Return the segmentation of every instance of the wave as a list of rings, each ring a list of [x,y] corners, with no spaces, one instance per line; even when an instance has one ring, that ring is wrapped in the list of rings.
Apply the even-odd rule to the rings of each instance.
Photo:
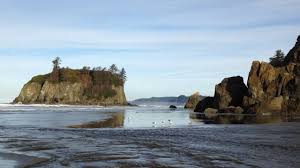
[[[8,104],[2,103],[1,105],[0,103],[0,107],[68,107],[73,105],[58,104],[56,105],[42,104]]]
[[[51,111],[81,111],[100,110],[115,110],[127,108],[123,106],[109,106],[91,105],[76,105],[58,104],[53,105],[45,104],[9,104],[1,103],[0,106],[0,111],[34,111],[39,110],[46,111],[50,110]]]

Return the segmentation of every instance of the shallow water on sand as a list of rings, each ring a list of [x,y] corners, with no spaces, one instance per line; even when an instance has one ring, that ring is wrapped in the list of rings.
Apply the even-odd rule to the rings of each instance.
[[[116,107],[102,107],[96,106],[92,107],[80,106],[22,106],[0,105],[0,167],[103,167],[232,167],[300,167],[300,123],[285,123],[250,125],[204,125],[201,121],[190,118],[189,112],[181,107],[175,111],[170,111],[167,106]]]
[[[45,105],[0,105],[0,121],[1,125],[20,126],[46,127],[49,128],[60,128],[72,126],[74,125],[79,127],[81,125],[85,126],[91,124],[94,126],[91,128],[142,128],[165,127],[179,127],[203,124],[201,121],[190,118],[189,110],[185,110],[182,105],[175,110],[171,110],[165,105],[144,105],[137,107],[112,107],[90,106],[77,106],[57,105],[53,106]]]

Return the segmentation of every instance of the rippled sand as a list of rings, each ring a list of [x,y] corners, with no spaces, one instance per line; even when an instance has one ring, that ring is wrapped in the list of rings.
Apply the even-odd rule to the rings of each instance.
[[[7,161],[7,165],[46,167],[60,167],[64,166],[77,167],[300,167],[300,123],[285,123],[283,124],[253,125],[242,125],[216,126],[184,128],[142,129],[102,129],[96,130],[74,129],[25,128],[17,127],[1,127],[0,132],[0,143],[1,147],[0,158],[2,158],[1,163]],[[15,159],[15,163],[10,162]]]

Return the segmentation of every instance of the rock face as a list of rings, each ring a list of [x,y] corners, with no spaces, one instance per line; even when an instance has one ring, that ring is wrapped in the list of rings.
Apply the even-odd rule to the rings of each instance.
[[[119,81],[112,81],[113,75],[109,72],[96,72],[90,71],[86,72],[82,72],[79,70],[66,70],[62,69],[59,76],[64,77],[58,81],[51,81],[51,74],[36,76],[32,80],[25,84],[18,97],[14,101],[14,103],[33,104],[69,104],[92,105],[125,105],[127,104],[123,83]],[[75,74],[75,76],[70,76],[70,74]]]
[[[220,84],[216,85],[214,98],[213,96],[205,100],[200,101],[196,107],[195,112],[203,112],[208,108],[218,109],[218,114],[227,113],[252,114],[258,117],[265,116],[277,116],[281,118],[281,120],[287,121],[299,119],[300,115],[300,36],[299,36],[295,45],[286,56],[284,63],[279,67],[273,67],[271,64],[263,62],[255,61],[253,63],[248,77],[247,86],[243,83],[243,79],[240,77],[225,78]],[[235,118],[226,119],[228,121],[243,122],[243,120]]]
[[[230,106],[241,106],[243,101],[243,97],[247,95],[247,88],[243,81],[243,78],[239,76],[237,76],[235,77],[225,78],[220,84],[216,85],[215,89],[214,102],[214,108],[218,109],[222,109],[227,107]]]
[[[206,108],[211,108],[215,107],[213,105],[214,101],[214,97],[206,97],[197,104],[195,109],[193,110],[196,112],[204,112]]]
[[[189,98],[184,108],[191,109],[195,109],[195,108],[200,100],[201,98],[200,99],[200,94],[201,93],[197,92],[195,93],[189,97]]]
[[[300,34],[297,39],[297,41],[294,47],[290,50],[285,59],[285,64],[287,65],[291,63],[300,63]]]
[[[249,95],[248,97],[244,97],[244,101],[243,105],[247,110],[249,112],[255,112],[259,114],[264,112],[279,113],[282,115],[287,117],[286,120],[289,120],[289,118],[298,115],[297,113],[300,109],[300,93],[300,64],[293,62],[289,63],[285,66],[281,67],[273,67],[269,64],[262,62],[253,62],[248,81]],[[297,56],[299,56],[299,51]]]
[[[256,113],[260,115],[267,112],[280,115],[283,120],[292,120],[299,116],[300,110],[300,35],[294,47],[290,50],[285,59],[284,65],[280,67],[274,67],[267,63],[254,61],[250,72],[247,85],[248,85],[249,95],[248,97],[244,97],[244,101],[243,105],[248,113]]]
[[[215,93],[214,97],[208,97],[199,102],[195,109],[196,112],[201,112],[205,111],[206,108],[223,109],[230,106],[242,106],[243,101],[243,97],[247,95],[248,94],[246,85],[244,84],[243,79],[242,77],[238,76],[235,77],[225,78],[220,84],[216,85],[215,89]]]

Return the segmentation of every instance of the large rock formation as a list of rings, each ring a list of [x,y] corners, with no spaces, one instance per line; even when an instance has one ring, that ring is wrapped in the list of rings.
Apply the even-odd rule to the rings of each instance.
[[[243,97],[247,95],[248,94],[246,85],[244,84],[243,79],[242,77],[238,76],[235,77],[225,78],[220,84],[216,85],[215,89],[215,93],[214,97],[208,97],[199,102],[195,109],[195,111],[199,112],[203,112],[206,108],[223,109],[228,107],[231,106],[242,106],[243,101]]]
[[[247,88],[243,81],[243,78],[239,76],[237,76],[235,77],[225,78],[220,84],[216,85],[215,89],[214,102],[214,108],[218,109],[222,109],[227,107],[230,106],[241,106],[243,101],[243,97],[247,95]]]
[[[288,120],[297,116],[300,111],[300,52],[299,37],[298,41],[293,49],[289,53],[286,58],[286,61],[291,61],[280,67],[274,67],[267,63],[254,61],[251,70],[249,74],[248,83],[249,96],[244,98],[244,102],[243,105],[248,112],[254,112],[261,115],[263,113],[267,112],[280,115],[285,117],[282,119]]]
[[[33,104],[70,104],[93,105],[127,105],[126,97],[124,91],[124,82],[117,75],[107,71],[76,70],[68,69],[60,69],[58,73],[58,79],[53,81],[52,73],[45,75],[40,75],[32,78],[32,80],[25,84],[18,97],[14,101],[14,103]]]
[[[252,64],[248,79],[247,86],[244,85],[242,77],[233,77],[224,79],[220,84],[216,85],[215,93],[214,97],[207,100],[203,100],[199,102],[195,110],[197,112],[203,112],[208,108],[213,108],[218,110],[218,113],[234,113],[234,111],[242,111],[243,114],[254,114],[257,118],[267,116],[277,116],[281,118],[281,120],[290,121],[290,120],[299,119],[300,113],[300,36],[299,36],[295,45],[287,55],[282,66],[275,67],[268,63],[255,61]],[[243,111],[239,109],[243,107]]]
[[[200,94],[201,93],[197,92],[195,93],[189,97],[188,102],[187,100],[185,107],[183,108],[191,109],[195,109],[196,106],[200,100],[201,99]]]

